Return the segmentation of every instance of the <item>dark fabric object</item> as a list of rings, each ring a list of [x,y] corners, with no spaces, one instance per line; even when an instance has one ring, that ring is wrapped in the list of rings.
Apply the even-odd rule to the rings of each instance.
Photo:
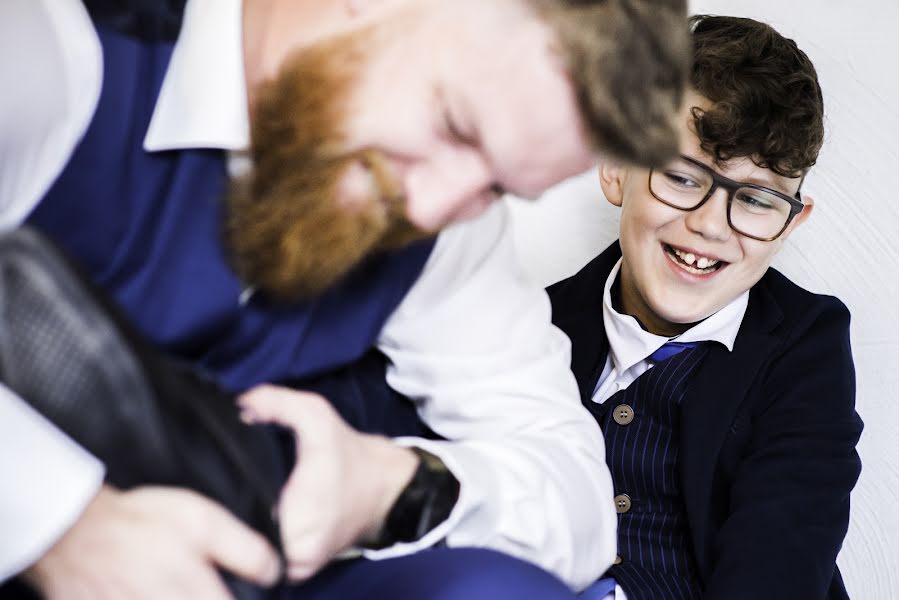
[[[33,590],[19,578],[12,578],[0,584],[0,600],[40,600],[41,596]]]
[[[862,468],[855,447],[863,426],[855,410],[855,375],[849,340],[849,312],[839,300],[805,291],[771,268],[750,292],[748,307],[732,353],[722,346],[712,347],[689,387],[682,414],[680,479],[696,561],[707,600],[848,598],[835,564],[849,522],[849,496]],[[602,323],[602,290],[609,273],[621,254],[617,242],[588,264],[579,273],[549,288],[554,321],[572,340],[572,367],[584,401],[589,402],[609,349]]]
[[[276,549],[281,547],[278,526],[271,516],[281,486],[295,460],[291,434],[271,426],[245,426],[239,419],[234,396],[180,362],[166,358],[154,350],[131,328],[113,303],[37,232],[25,228],[0,236],[0,380],[106,464],[108,483],[124,489],[146,484],[163,484],[189,488],[213,498],[265,535]],[[416,435],[436,437],[419,419],[412,403],[389,388],[385,382],[386,357],[373,350],[357,362],[329,374],[292,382],[296,387],[323,392],[354,427],[363,431],[392,435]],[[285,590],[268,592],[226,576],[229,588],[238,600],[277,597]],[[25,599],[37,596],[17,579],[0,586],[0,599]],[[404,577],[415,579],[418,573],[409,570]],[[458,559],[448,555],[445,559],[454,565]]]
[[[210,374],[229,391],[240,391],[261,382],[279,382],[319,376],[359,360],[374,344],[381,329],[417,279],[434,245],[432,240],[371,258],[323,296],[300,303],[276,303],[257,293],[246,305],[239,302],[243,286],[231,269],[221,241],[222,207],[227,181],[224,152],[200,148],[148,153],[142,147],[173,47],[172,43],[147,43],[100,27],[98,31],[103,50],[104,84],[94,118],[66,167],[26,221],[46,234],[85,269],[92,280],[109,293],[141,334],[157,347]]]
[[[601,404],[591,403],[590,409],[603,429],[606,451],[606,459],[611,471],[615,494],[626,494],[630,500],[629,511],[618,514],[618,553],[623,562],[610,568],[607,575],[615,579],[631,600],[674,600],[700,598],[701,593],[678,475],[682,402],[686,394],[693,374],[709,349],[704,346],[688,349],[681,346],[679,352],[641,375],[625,389],[618,392]],[[634,418],[620,424],[613,418],[619,405],[629,406]]]
[[[413,436],[435,439],[439,437],[425,425],[418,415],[414,402],[390,388],[386,381],[386,371],[390,361],[377,348],[373,348],[356,361],[321,375],[278,382],[291,388],[318,393],[327,398],[345,421],[359,431],[392,437]]]
[[[139,38],[148,41],[174,41],[178,36],[181,26],[186,0],[83,0],[84,4],[93,20],[122,34]]]
[[[276,458],[279,451],[269,430],[241,423],[234,397],[180,364],[172,362],[143,343],[106,299],[37,233],[25,228],[0,236],[0,381],[106,464],[106,482],[122,490],[149,483],[189,488],[213,499],[266,536],[275,548],[281,548],[278,524],[273,519],[273,510],[286,471]],[[262,591],[227,577],[232,593],[241,600],[262,597]]]

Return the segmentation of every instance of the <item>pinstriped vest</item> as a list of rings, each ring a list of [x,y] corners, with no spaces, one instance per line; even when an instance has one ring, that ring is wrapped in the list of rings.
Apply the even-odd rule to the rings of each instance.
[[[602,404],[591,403],[588,407],[601,425],[606,443],[606,457],[613,479],[619,516],[618,545],[621,561],[606,573],[615,578],[630,600],[651,600],[697,598],[701,596],[679,482],[678,458],[681,404],[693,373],[709,349],[700,344],[663,361],[639,377],[627,388],[617,393]]]

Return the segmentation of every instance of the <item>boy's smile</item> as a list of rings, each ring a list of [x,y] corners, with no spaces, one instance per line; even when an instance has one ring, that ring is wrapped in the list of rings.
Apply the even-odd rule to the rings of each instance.
[[[714,273],[728,264],[727,262],[713,256],[704,255],[692,249],[680,248],[663,244],[663,249],[674,264],[679,268],[695,276],[703,277],[710,276]]]
[[[709,317],[748,290],[762,277],[785,239],[811,213],[812,201],[807,197],[802,198],[806,206],[781,236],[772,241],[759,241],[734,232],[728,221],[728,191],[718,188],[704,204],[694,210],[683,210],[664,204],[650,193],[648,170],[606,164],[601,169],[601,184],[608,200],[621,208],[620,241],[623,257],[620,274],[621,304],[624,312],[637,318],[644,328],[655,334],[673,336],[684,332],[697,322]],[[695,94],[688,94],[683,114],[684,130],[682,148],[683,154],[713,168],[719,173],[736,181],[765,186],[789,195],[796,194],[801,179],[783,177],[745,157],[739,157],[718,165],[700,149],[699,142],[691,127],[693,106],[706,107],[707,101]]]

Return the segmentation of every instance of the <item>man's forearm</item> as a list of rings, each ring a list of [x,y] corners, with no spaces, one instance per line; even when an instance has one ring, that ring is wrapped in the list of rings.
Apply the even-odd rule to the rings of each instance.
[[[580,403],[577,385],[570,370],[570,343],[563,333],[551,325],[549,301],[544,291],[525,279],[517,264],[510,223],[502,207],[496,207],[470,223],[442,232],[424,273],[382,331],[378,347],[391,361],[387,381],[395,391],[414,399],[418,413],[428,427],[448,442],[401,437],[397,442],[420,447],[438,456],[460,482],[460,497],[448,519],[416,541],[363,553],[373,559],[409,553],[446,539],[447,544],[489,547],[535,563],[553,572],[574,587],[586,586],[611,563],[615,555],[615,518],[611,480],[605,462],[605,448],[598,424]]]

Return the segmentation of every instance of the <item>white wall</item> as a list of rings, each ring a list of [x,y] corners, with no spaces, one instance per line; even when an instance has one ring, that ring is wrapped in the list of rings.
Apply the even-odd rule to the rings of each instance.
[[[899,425],[899,404],[894,399],[899,386],[899,320],[895,315],[899,298],[899,63],[899,0],[861,0],[854,2],[831,0],[693,0],[691,12],[740,15],[769,22],[800,45],[816,64],[825,97],[827,137],[819,162],[807,180],[805,190],[816,198],[814,215],[790,239],[774,265],[807,289],[840,297],[853,313],[852,338],[858,378],[858,409],[866,425],[859,447],[863,463],[862,477],[853,494],[850,529],[839,560],[851,596],[860,600],[899,599],[899,446],[893,430]],[[536,204],[513,203],[522,258],[537,281],[545,285],[573,273],[617,236],[617,213],[603,198],[593,172],[555,188]]]

